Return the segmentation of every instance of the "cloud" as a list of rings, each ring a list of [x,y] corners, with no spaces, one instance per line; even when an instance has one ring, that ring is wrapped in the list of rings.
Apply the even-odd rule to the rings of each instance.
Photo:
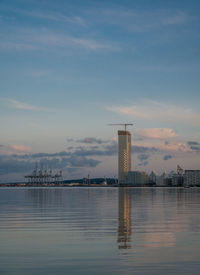
[[[0,41],[0,49],[5,50],[16,50],[16,51],[20,50],[24,50],[31,51],[36,50],[39,48],[35,45],[32,45],[25,42],[26,43],[22,43],[18,41],[12,42],[14,41]]]
[[[82,143],[91,144],[95,143],[100,144],[108,143],[109,142],[108,140],[104,140],[93,137],[86,137],[82,139],[78,139],[76,142]]]
[[[78,16],[67,16],[61,13],[57,12],[49,12],[45,11],[45,13],[44,13],[40,11],[30,11],[15,9],[14,12],[22,14],[28,16],[35,17],[41,19],[53,21],[76,24],[78,25],[85,26],[86,24],[85,20],[82,17]]]
[[[75,168],[92,167],[96,167],[99,163],[100,165],[101,161],[85,157],[86,156],[81,156],[71,155],[73,156],[65,157],[55,157],[50,159],[48,158],[43,158],[39,161],[42,161],[55,169],[71,168]]]
[[[40,111],[51,112],[56,110],[45,107],[38,106],[29,104],[13,99],[9,99],[1,98],[0,101],[1,102],[5,105],[12,108],[20,110],[35,111]]]
[[[11,145],[10,148],[18,153],[28,153],[30,151],[30,147],[22,145]]]
[[[180,10],[162,9],[154,9],[153,11],[134,9],[134,10],[124,8],[122,5],[121,8],[106,9],[101,13],[101,11],[96,14],[96,18],[103,23],[115,25],[119,26],[123,28],[127,31],[136,32],[138,33],[143,32],[148,32],[154,30],[163,28],[163,26],[167,27],[174,26],[174,27],[182,25],[189,21],[190,17],[187,13]],[[102,17],[97,17],[100,13]]]
[[[117,154],[117,143],[113,141],[109,144],[103,145],[103,148],[96,146],[91,146],[92,142],[98,142],[101,146],[101,140],[93,138],[94,139],[85,141],[90,142],[88,147],[83,146],[73,147],[68,151],[64,151],[52,153],[48,153],[42,152],[31,154],[29,152],[30,148],[23,145],[17,145],[5,146],[1,144],[0,149],[0,167],[0,175],[12,173],[27,173],[33,170],[35,162],[43,163],[48,164],[49,168],[51,166],[55,169],[67,169],[71,171],[70,169],[77,168],[81,168],[89,167],[93,168],[97,166],[101,163],[101,160],[95,158],[95,157],[108,156],[112,155]]]
[[[163,160],[168,160],[174,157],[171,155],[165,155],[164,157],[163,155]]]
[[[0,155],[0,175],[10,174],[17,173],[24,173],[24,175],[29,173],[34,170],[35,163],[35,159],[30,156],[32,155],[26,155],[25,159],[20,158],[15,155]],[[76,168],[92,167],[92,168],[97,166],[102,161],[90,158],[89,158],[82,156],[77,156],[73,155],[75,156],[63,157],[54,157],[50,159],[44,158],[40,158],[38,159],[40,164],[43,163],[48,165],[48,167],[52,167],[54,169],[63,169],[67,168],[68,169],[73,168],[78,169]]]
[[[33,166],[32,162],[20,160],[15,159],[9,156],[0,156],[0,175],[8,174],[13,173],[23,173],[29,171],[33,168]]]
[[[166,142],[166,141],[163,143],[164,142],[160,143],[160,142],[153,145],[153,146],[148,143],[148,145],[133,145],[132,148],[132,153],[141,154],[157,154],[171,152],[192,153],[190,146],[186,145],[188,144],[180,141],[170,142]]]
[[[195,112],[191,109],[190,108],[177,105],[170,104],[149,100],[143,100],[142,102],[131,106],[117,106],[107,107],[108,110],[114,112],[127,116],[136,118],[135,117],[148,121],[174,123],[178,123],[191,125],[196,126],[200,126],[200,114]]]
[[[116,141],[106,141],[94,137],[90,138],[86,137],[78,141],[85,142],[79,146],[72,146],[66,151],[51,153],[40,152],[32,154],[29,153],[30,148],[23,145],[12,145],[8,146],[0,145],[1,159],[0,166],[2,162],[1,174],[12,173],[27,173],[32,170],[33,170],[35,161],[48,163],[49,168],[51,166],[55,169],[64,169],[64,170],[72,168],[84,168],[89,167],[93,168],[98,166],[102,160],[101,158],[105,156],[107,157],[116,156],[118,151],[118,145]],[[163,141],[154,146],[150,145],[148,140],[148,145],[133,144],[132,149],[132,154],[136,155],[139,162],[138,166],[147,166],[149,158],[153,155],[157,154],[165,160],[167,160],[173,157],[171,153],[173,151],[173,155],[177,152],[194,154],[194,150],[200,150],[196,141],[188,141],[189,144],[181,142],[167,142]],[[77,142],[77,138],[72,140]],[[192,146],[196,147],[197,145],[198,148],[192,148]]]
[[[138,166],[147,166],[148,165],[148,161],[145,161],[138,163]]]
[[[30,152],[30,147],[28,146],[16,144],[14,145],[0,145],[0,154],[3,155],[8,155],[17,154],[18,157],[18,153],[19,154],[23,156],[29,152]]]
[[[176,14],[163,18],[162,23],[165,25],[177,25],[184,24],[189,18],[187,14],[181,11],[178,11]]]
[[[148,165],[148,161],[147,161],[150,157],[150,155],[148,154],[139,154],[137,157],[140,162],[139,161],[138,166],[147,166]]]
[[[191,146],[190,149],[194,151],[198,151],[196,152],[200,151],[200,147],[196,146]]]
[[[101,148],[97,148],[95,145],[95,148],[91,147],[85,147],[81,146],[74,150],[74,151],[70,153],[77,156],[109,156],[116,155],[117,153],[117,143],[113,142],[109,143],[111,144],[105,145]]]
[[[117,155],[117,142],[112,141],[108,144],[103,144],[103,147],[93,146],[90,145],[94,143],[89,143],[89,147],[81,146],[76,147],[72,147],[71,150],[52,153],[48,153],[42,152],[32,154],[28,153],[31,148],[21,145],[14,145],[8,146],[0,145],[1,152],[0,157],[1,158],[0,165],[1,167],[0,172],[1,174],[14,173],[26,173],[30,170],[30,166],[33,171],[35,161],[47,163],[49,167],[52,166],[56,169],[75,168],[80,168],[89,167],[93,168],[97,166],[101,163],[101,160],[95,158],[97,157]],[[99,142],[100,145],[102,145],[99,139],[94,139],[89,142]]]
[[[7,33],[3,33],[1,36],[2,38],[0,42],[0,48],[7,50],[43,50],[47,51],[48,50],[52,51],[59,50],[59,51],[69,49],[74,50],[78,50],[82,49],[87,50],[92,52],[101,51],[119,51],[120,49],[109,42],[102,40],[93,39],[92,37],[80,36],[73,36],[65,33],[61,33],[50,31],[46,29],[32,29],[12,28],[14,29],[9,31],[13,34],[12,39],[8,37]]]
[[[101,161],[89,158],[87,158],[83,156],[72,156],[72,157],[67,159],[67,163],[71,165],[73,167],[96,167],[99,163],[100,165]]]
[[[149,152],[150,153],[154,153],[159,152],[159,149],[153,146],[147,146],[133,145],[132,148],[132,153],[138,153],[140,154]]]
[[[82,146],[74,147],[70,147],[69,151],[64,151],[52,153],[45,153],[41,152],[41,153],[30,154],[26,154],[18,156],[19,155],[14,155],[12,156],[17,157],[23,159],[34,158],[32,159],[45,158],[52,158],[57,157],[55,158],[66,157],[75,157],[73,156],[80,157],[93,157],[112,156],[117,155],[118,150],[118,146],[116,142],[110,142],[112,143],[103,146],[103,147],[92,146],[86,147]],[[160,149],[152,146],[152,147],[145,146],[133,145],[132,148],[132,153],[137,154],[158,153],[161,151]]]
[[[191,152],[190,148],[187,144],[187,143],[179,141],[175,141],[177,142],[167,142],[167,143],[165,142],[161,144],[157,144],[156,149],[157,147],[160,152],[170,152],[168,151],[175,152],[179,152],[186,153]]]
[[[146,160],[151,156],[147,154],[141,154],[137,156],[140,161],[142,161]]]
[[[176,137],[177,135],[173,129],[169,128],[145,128],[147,129],[142,129],[137,131],[136,134],[138,136],[147,138],[156,139],[163,139]]]
[[[200,143],[195,141],[188,141],[187,143],[192,151],[200,152]]]
[[[195,141],[188,141],[187,144],[190,145],[200,145],[200,143]]]

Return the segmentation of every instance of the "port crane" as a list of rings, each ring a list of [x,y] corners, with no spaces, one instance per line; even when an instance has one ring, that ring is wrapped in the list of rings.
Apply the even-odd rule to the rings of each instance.
[[[128,125],[129,126],[133,126],[133,124],[131,123],[120,123],[118,124],[107,124],[110,126],[117,126],[118,125],[126,127],[125,128],[125,132]]]

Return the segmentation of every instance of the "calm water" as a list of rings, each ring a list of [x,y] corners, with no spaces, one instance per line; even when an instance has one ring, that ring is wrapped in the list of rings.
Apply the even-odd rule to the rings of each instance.
[[[179,189],[157,188],[67,188],[0,188],[0,274],[141,274],[191,274],[200,274],[200,188]]]

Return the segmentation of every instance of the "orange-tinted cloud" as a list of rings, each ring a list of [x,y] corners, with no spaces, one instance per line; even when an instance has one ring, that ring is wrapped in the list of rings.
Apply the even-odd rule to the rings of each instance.
[[[166,139],[176,137],[177,135],[173,129],[169,128],[145,128],[147,129],[142,129],[137,131],[136,134],[142,137],[150,138],[155,139]]]
[[[113,106],[106,108],[110,111],[111,111],[124,115],[131,117],[138,118],[149,121],[160,122],[164,123],[164,122],[176,124],[186,124],[195,126],[199,126],[200,124],[200,114],[192,109],[187,107],[160,102],[149,100],[142,100],[142,101],[136,104],[128,106]]]

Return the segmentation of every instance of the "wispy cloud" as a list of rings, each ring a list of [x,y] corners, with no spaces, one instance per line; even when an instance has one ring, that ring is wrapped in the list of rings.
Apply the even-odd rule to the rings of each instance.
[[[176,142],[170,142],[157,144],[156,146],[160,151],[165,152],[177,152],[188,153],[192,153],[192,151],[188,145],[187,144],[187,143],[179,141],[174,141]]]
[[[31,42],[40,44],[40,46],[45,45],[52,46],[57,46],[62,48],[69,47],[78,47],[94,51],[103,50],[119,50],[118,48],[106,42],[102,41],[101,42],[90,38],[77,37],[64,34],[61,34],[49,32],[42,32],[38,33],[32,32],[32,34],[31,35],[27,34],[28,35],[24,38]]]
[[[184,24],[189,18],[189,17],[186,13],[182,11],[178,11],[178,12],[172,15],[168,16],[167,15],[164,19],[163,17],[162,23],[165,25],[175,25]]]
[[[10,14],[16,15],[15,16],[15,18],[18,14],[21,17],[32,17],[33,19],[35,18],[36,20],[40,19],[46,21],[52,21],[64,23],[68,23],[75,24],[81,26],[86,26],[86,22],[84,18],[80,15],[78,14],[72,15],[71,16],[69,12],[67,16],[66,10],[64,13],[62,10],[60,12],[52,10],[44,9],[46,10],[36,9],[31,10],[26,9],[9,7],[7,5],[6,11]],[[1,15],[0,17],[1,19]]]
[[[162,9],[147,10],[133,9],[126,9],[123,7],[120,8],[110,9],[103,10],[101,14],[103,15],[98,19],[101,20],[105,23],[120,26],[127,30],[135,32],[147,32],[154,29],[159,29],[165,26],[177,26],[182,25],[188,22],[190,18],[189,14],[184,11],[180,10]]]
[[[106,108],[110,111],[115,112],[116,112],[123,115],[131,117],[136,117],[145,120],[149,121],[163,122],[178,123],[191,125],[195,126],[199,126],[200,124],[200,114],[195,112],[190,108],[177,105],[169,104],[166,103],[149,100],[144,100],[140,103],[128,106],[111,106]]]
[[[173,129],[169,128],[144,128],[146,129],[141,129],[137,131],[136,130],[136,135],[140,137],[155,139],[165,139],[177,137],[177,135]]]
[[[7,35],[7,32],[2,32],[1,36],[0,45],[0,49],[9,50],[35,50],[33,51],[40,50],[55,50],[57,49],[62,50],[69,49],[73,50],[82,48],[83,49],[88,50],[93,52],[98,51],[118,51],[121,49],[108,41],[95,39],[91,37],[81,36],[75,36],[64,33],[53,32],[46,29],[39,29],[13,28],[9,31],[14,35]]]
[[[34,111],[41,111],[50,112],[55,111],[57,110],[45,107],[38,106],[25,103],[14,99],[10,99],[0,98],[0,102],[5,106],[15,109],[21,110]]]
[[[1,39],[0,44],[0,49],[5,50],[15,50],[17,51],[22,50],[31,51],[36,50],[39,48],[35,45],[32,45],[26,42],[14,41],[2,41]]]
[[[77,16],[67,16],[61,13],[57,12],[52,12],[48,11],[44,12],[38,11],[31,11],[23,10],[15,9],[17,10],[12,10],[15,11],[17,13],[23,14],[24,15],[46,20],[61,22],[68,23],[77,24],[83,26],[87,25],[86,24],[86,22],[83,17]]]
[[[27,75],[31,77],[38,78],[42,78],[48,76],[52,73],[52,70],[42,69],[44,70],[34,70],[27,72]]]

